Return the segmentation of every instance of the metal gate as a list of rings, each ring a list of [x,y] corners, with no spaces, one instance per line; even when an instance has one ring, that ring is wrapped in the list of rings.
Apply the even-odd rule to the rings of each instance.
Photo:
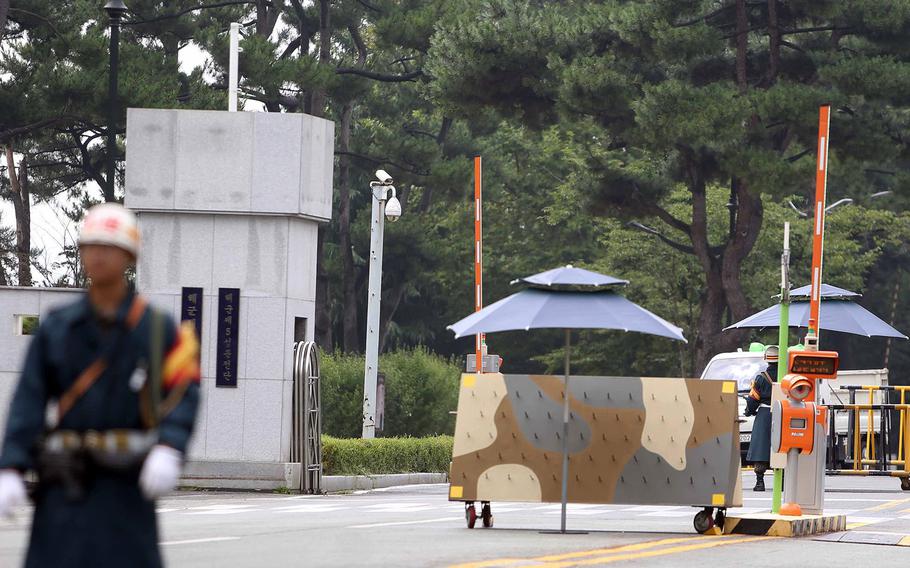
[[[902,490],[910,490],[910,406],[907,399],[910,386],[881,386],[863,385],[845,387],[849,392],[850,404],[827,405],[829,412],[829,432],[827,454],[827,475],[887,476],[900,478]],[[886,394],[878,400],[887,401],[890,393],[899,393],[899,403],[877,402],[874,395],[878,393]],[[867,391],[869,401],[864,404],[856,402],[857,391]],[[848,419],[846,429],[837,427],[836,418]]]
[[[322,492],[322,472],[321,415],[320,378],[318,348],[314,342],[297,342],[294,346],[294,359],[293,378],[291,462],[301,464],[300,481],[300,492],[318,494]]]

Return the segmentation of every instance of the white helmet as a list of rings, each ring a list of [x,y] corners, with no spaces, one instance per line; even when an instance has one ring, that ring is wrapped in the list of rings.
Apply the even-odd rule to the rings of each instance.
[[[770,345],[765,348],[764,353],[764,360],[768,362],[777,362],[779,359],[779,349],[777,345]]]
[[[137,220],[133,213],[118,203],[104,203],[93,207],[85,215],[79,239],[79,245],[106,245],[118,247],[130,253],[136,258],[138,254],[140,241]]]

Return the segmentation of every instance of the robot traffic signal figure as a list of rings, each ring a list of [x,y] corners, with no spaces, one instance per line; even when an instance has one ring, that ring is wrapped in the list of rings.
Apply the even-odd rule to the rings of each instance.
[[[155,501],[176,486],[195,420],[199,398],[198,342],[192,325],[177,327],[167,315],[151,307],[132,290],[125,277],[126,270],[135,263],[139,247],[139,234],[135,215],[116,203],[94,206],[87,214],[79,238],[80,254],[90,285],[84,298],[51,312],[43,319],[31,343],[11,405],[0,458],[0,515],[7,515],[27,499],[23,473],[35,470],[39,480],[32,497],[36,505],[25,566],[123,566],[160,567]]]
[[[816,429],[824,430],[826,426],[827,408],[815,403],[817,380],[835,379],[839,361],[837,352],[803,351],[790,353],[789,372],[781,381],[781,390],[786,399],[775,401],[772,413],[772,451],[787,454],[786,472],[784,480],[784,502],[780,508],[780,514],[790,516],[800,516],[802,511],[798,501],[799,471],[799,454],[812,454],[817,449],[824,452],[825,447],[815,448]]]

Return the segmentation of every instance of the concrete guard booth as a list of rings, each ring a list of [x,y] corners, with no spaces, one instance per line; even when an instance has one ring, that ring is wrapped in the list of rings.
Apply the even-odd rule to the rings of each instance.
[[[568,502],[599,504],[684,505],[721,509],[742,506],[736,382],[670,378],[572,376],[568,387],[570,396]],[[450,479],[450,500],[471,502],[509,501],[559,503],[561,499],[562,460],[563,376],[463,374],[460,387]]]
[[[290,463],[293,343],[314,338],[317,227],[331,219],[334,123],[304,114],[128,109],[125,205],[137,213],[143,242],[137,273],[138,288],[151,302],[182,320],[194,320],[201,337],[202,402],[185,475],[186,485],[240,488],[297,487],[300,465]]]

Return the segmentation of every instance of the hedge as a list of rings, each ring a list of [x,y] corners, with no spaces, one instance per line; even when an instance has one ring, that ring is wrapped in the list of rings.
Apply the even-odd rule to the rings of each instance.
[[[452,454],[453,438],[449,436],[439,436],[423,438],[407,438],[343,439],[323,435],[323,466],[325,475],[369,475],[403,473],[429,473],[448,472]]]
[[[385,429],[377,435],[390,437],[401,436],[424,437],[454,433],[454,416],[449,413],[457,407],[458,385],[461,369],[454,361],[433,354],[422,348],[385,353],[380,358],[379,371],[385,375]],[[361,436],[364,363],[363,355],[323,354],[321,361],[321,385],[323,433],[340,438],[355,438]]]

